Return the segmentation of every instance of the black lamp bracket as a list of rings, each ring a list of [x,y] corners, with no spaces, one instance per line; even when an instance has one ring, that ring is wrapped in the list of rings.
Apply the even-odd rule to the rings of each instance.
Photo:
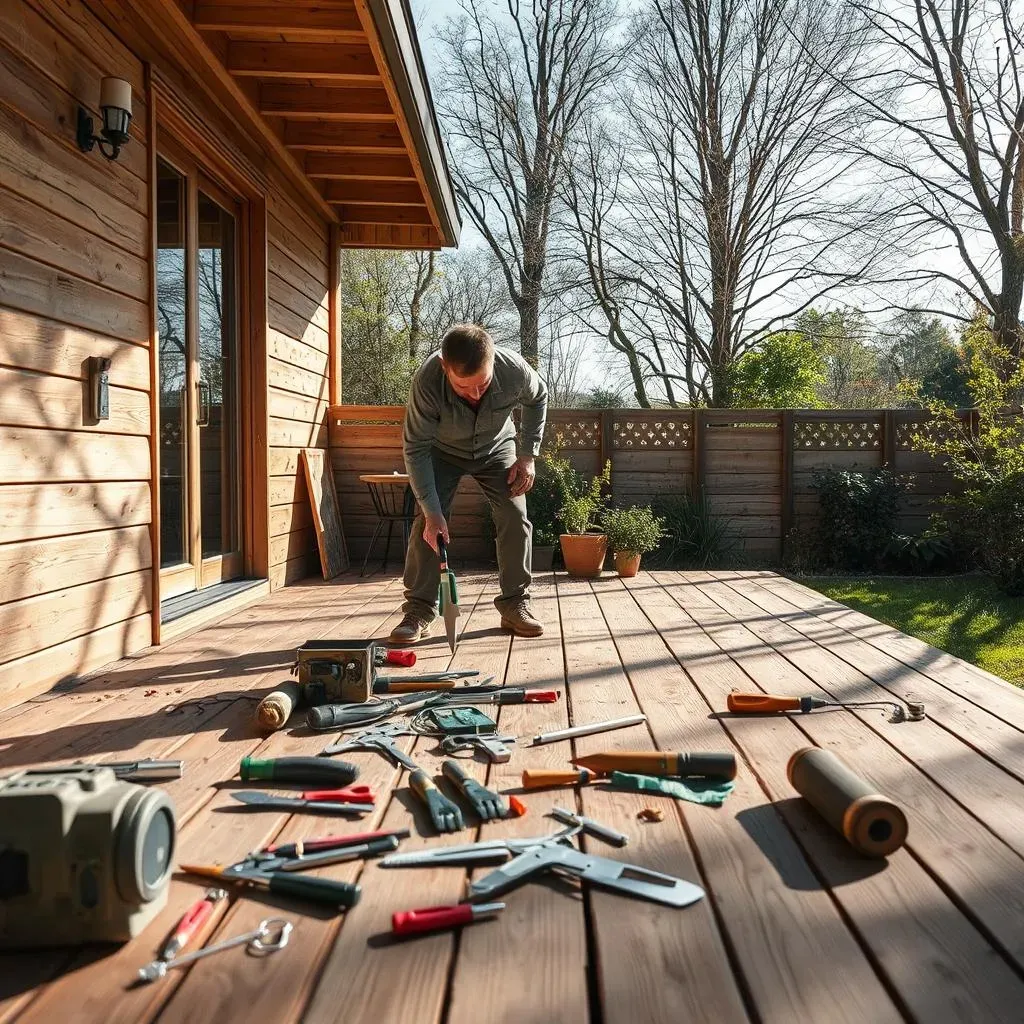
[[[79,107],[77,114],[77,143],[81,151],[88,153],[97,145],[105,158],[111,161],[116,160],[120,151],[120,146],[94,133],[94,120],[83,107]]]

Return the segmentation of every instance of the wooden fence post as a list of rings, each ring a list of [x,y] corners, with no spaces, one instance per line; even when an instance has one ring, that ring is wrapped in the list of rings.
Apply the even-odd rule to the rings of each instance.
[[[895,412],[896,411],[889,409],[883,412],[881,423],[882,436],[881,443],[882,465],[891,469],[895,467],[897,438]]]
[[[705,452],[705,430],[706,426],[703,411],[699,409],[693,409],[692,433],[693,455],[693,490],[694,496],[698,496],[704,487],[705,481],[705,467],[706,463]]]
[[[780,460],[781,502],[780,514],[781,526],[781,557],[786,558],[787,541],[793,525],[794,511],[794,454],[793,450],[795,437],[794,428],[795,414],[793,410],[785,410],[780,413],[781,427],[781,456]]]
[[[614,448],[613,418],[614,410],[608,409],[602,409],[599,414],[600,424],[598,443],[599,464],[598,473],[603,471],[606,460],[614,458],[613,452]]]

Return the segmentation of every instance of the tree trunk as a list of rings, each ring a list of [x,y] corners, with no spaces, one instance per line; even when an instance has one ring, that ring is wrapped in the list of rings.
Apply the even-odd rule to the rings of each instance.
[[[517,304],[520,317],[520,336],[521,354],[534,368],[538,368],[539,348],[539,313],[541,290],[539,284],[524,280],[521,301]]]
[[[1021,310],[1024,297],[1024,234],[1011,239],[1012,253],[1003,252],[1001,285],[999,306],[994,312],[993,333],[998,344],[1004,347],[1018,360],[1024,357],[1024,326],[1021,322]]]

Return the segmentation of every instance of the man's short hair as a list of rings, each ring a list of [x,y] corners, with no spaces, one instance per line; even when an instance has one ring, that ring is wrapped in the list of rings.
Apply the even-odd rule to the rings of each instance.
[[[493,340],[485,329],[475,324],[458,324],[449,329],[442,340],[441,347],[441,354],[446,364],[458,377],[472,377],[493,360],[494,348]]]

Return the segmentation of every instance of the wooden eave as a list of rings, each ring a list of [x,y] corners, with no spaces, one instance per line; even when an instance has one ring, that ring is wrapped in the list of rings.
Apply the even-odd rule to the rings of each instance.
[[[249,111],[273,155],[303,191],[313,198],[328,218],[337,222],[340,243],[350,247],[439,248],[458,244],[460,222],[407,0],[247,0],[153,0],[169,9],[203,47],[207,66]]]

